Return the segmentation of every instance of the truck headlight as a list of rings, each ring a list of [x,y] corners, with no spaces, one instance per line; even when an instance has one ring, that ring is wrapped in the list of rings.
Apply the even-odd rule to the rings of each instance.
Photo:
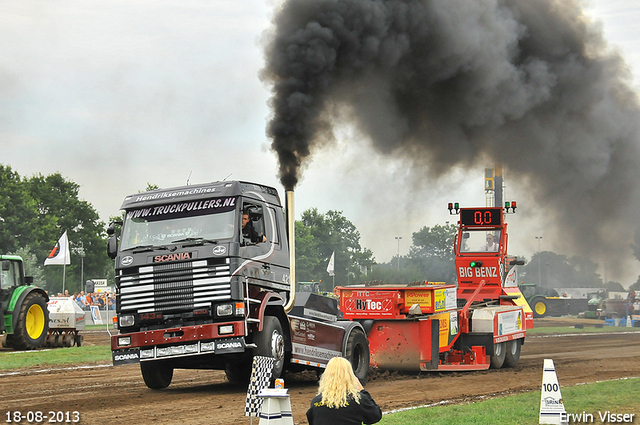
[[[234,306],[231,304],[220,304],[216,306],[216,312],[217,316],[229,316],[233,314],[234,310]]]
[[[218,331],[219,334],[222,335],[232,334],[234,331],[234,327],[231,323],[231,325],[225,325],[219,326]]]
[[[142,349],[144,350],[140,350],[140,358],[153,358],[154,356],[154,349]]]
[[[122,327],[130,327],[134,325],[135,321],[135,317],[132,315],[121,315],[119,318],[119,326]]]
[[[125,336],[127,337],[118,337],[118,346],[122,347],[123,346],[130,346],[131,344],[131,337],[129,336]]]

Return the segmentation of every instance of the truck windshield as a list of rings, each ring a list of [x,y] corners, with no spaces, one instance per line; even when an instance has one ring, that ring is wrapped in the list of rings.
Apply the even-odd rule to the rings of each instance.
[[[459,248],[461,253],[468,252],[498,252],[500,241],[500,229],[468,229],[463,232]]]
[[[138,247],[151,247],[162,246],[173,243],[195,240],[217,241],[235,236],[236,212],[236,197],[228,198],[216,198],[200,201],[191,201],[161,205],[144,208],[131,209],[126,211],[121,240],[121,251]]]

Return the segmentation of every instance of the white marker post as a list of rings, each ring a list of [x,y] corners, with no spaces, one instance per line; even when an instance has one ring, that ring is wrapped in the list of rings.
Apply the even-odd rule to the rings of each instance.
[[[544,359],[541,399],[539,419],[539,424],[568,424],[566,412],[563,402],[557,376],[554,365],[553,360],[549,359]]]

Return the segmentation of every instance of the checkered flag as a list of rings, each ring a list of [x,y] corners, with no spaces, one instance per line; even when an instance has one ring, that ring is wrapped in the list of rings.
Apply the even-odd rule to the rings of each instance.
[[[257,396],[261,389],[268,387],[272,374],[275,363],[275,359],[271,357],[254,356],[253,360],[252,369],[246,400],[244,416],[251,416],[258,417],[262,406],[263,399]]]

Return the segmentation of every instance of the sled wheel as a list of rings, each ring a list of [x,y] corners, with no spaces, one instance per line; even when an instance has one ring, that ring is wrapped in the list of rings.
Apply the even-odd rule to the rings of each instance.
[[[41,293],[34,291],[27,295],[20,306],[16,323],[16,328],[14,329],[13,348],[21,350],[29,350],[38,348],[44,343],[47,337],[48,323],[49,320],[46,299]]]
[[[73,335],[71,332],[67,331],[66,333],[65,331],[62,341],[62,345],[65,347],[71,347],[73,344]]]
[[[285,341],[280,321],[275,316],[264,316],[263,330],[258,333],[255,342],[258,348],[257,349],[256,355],[267,357],[271,357],[275,359],[272,376],[272,381],[282,376],[285,364]]]
[[[348,337],[345,349],[345,358],[351,363],[354,373],[363,385],[366,383],[369,366],[369,350],[368,341],[361,329],[356,328],[352,330]]]
[[[155,361],[140,362],[141,371],[144,381],[148,388],[156,390],[165,388],[170,385],[173,375],[173,367],[165,362]]]
[[[521,351],[522,339],[516,339],[506,342],[507,348],[506,346],[506,352],[505,361],[504,365],[507,367],[517,367],[519,360]]]
[[[502,367],[506,357],[507,350],[506,343],[502,342],[494,345],[493,349],[494,353],[491,357],[491,367],[495,369],[499,369]]]

